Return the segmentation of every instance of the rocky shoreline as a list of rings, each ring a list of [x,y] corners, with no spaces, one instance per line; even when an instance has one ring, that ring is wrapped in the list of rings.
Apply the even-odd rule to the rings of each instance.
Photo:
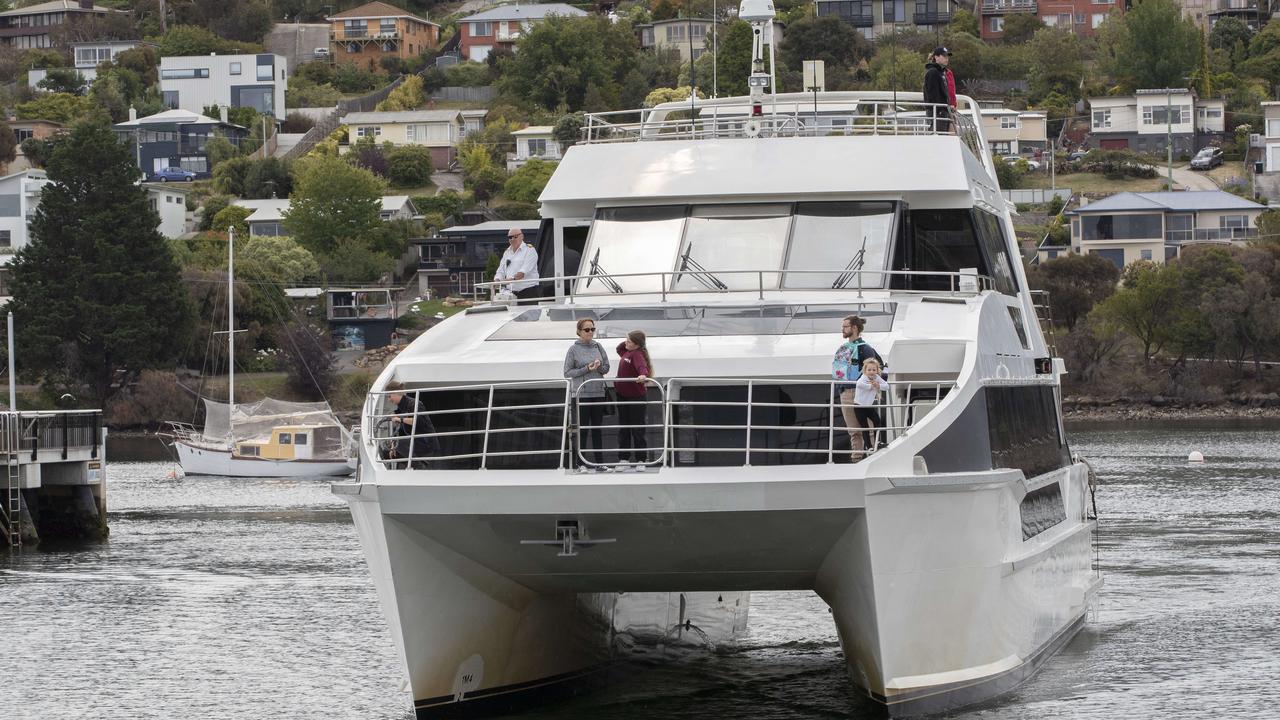
[[[1066,421],[1113,421],[1146,420],[1176,421],[1181,420],[1269,420],[1280,421],[1280,393],[1232,396],[1215,402],[1190,402],[1185,400],[1158,396],[1150,398],[1127,398],[1066,397],[1063,401],[1063,414]]]

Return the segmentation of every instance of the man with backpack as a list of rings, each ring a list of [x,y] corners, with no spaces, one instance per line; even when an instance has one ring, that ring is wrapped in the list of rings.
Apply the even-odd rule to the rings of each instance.
[[[832,365],[832,377],[835,384],[835,391],[839,396],[842,414],[850,437],[851,449],[851,461],[856,462],[866,456],[862,428],[855,410],[855,392],[856,384],[861,374],[862,362],[868,358],[875,358],[883,364],[877,352],[860,337],[867,321],[856,315],[845,316],[842,322],[842,335],[845,342],[836,350]]]

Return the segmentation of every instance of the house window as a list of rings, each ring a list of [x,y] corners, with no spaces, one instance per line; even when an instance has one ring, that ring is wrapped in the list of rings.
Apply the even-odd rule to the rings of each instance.
[[[273,65],[267,64],[259,64],[257,67],[256,77],[258,81],[271,81],[274,76],[274,70]]]
[[[1157,239],[1161,238],[1163,222],[1162,216],[1157,214],[1124,214],[1112,215],[1088,215],[1082,219],[1083,239],[1087,241]]]
[[[1011,143],[1007,141],[993,141],[991,144],[993,153],[999,155],[1004,155],[1011,154]]]
[[[177,109],[179,106],[179,91],[162,91],[162,101],[165,107],[169,109]]]
[[[907,16],[905,10],[905,0],[885,0],[882,4],[883,16],[883,22],[888,23],[901,23],[907,21]]]
[[[17,143],[19,144],[34,137],[34,131],[31,129],[15,129],[13,130]]]
[[[292,445],[292,434],[286,432],[284,433],[279,433],[278,437],[280,445]]]
[[[1000,121],[1000,129],[1016,129],[1018,126],[1018,116],[1001,116]]]
[[[1266,121],[1266,137],[1280,137],[1280,119],[1273,118]]]
[[[685,26],[682,24],[675,24],[666,26],[666,37],[668,41],[674,41],[683,40],[685,37]]]
[[[361,47],[359,43],[352,42],[346,45],[346,51],[351,54],[357,54],[361,52]]]
[[[989,28],[991,32],[996,33],[1003,32],[1004,18],[1001,16],[992,16],[989,20]]]
[[[1248,226],[1247,216],[1243,215],[1224,215],[1219,218],[1220,228],[1225,230],[1230,229],[1244,229]]]
[[[540,157],[547,154],[547,141],[544,139],[527,139],[528,153],[530,157]]]
[[[694,48],[692,51],[692,59],[696,61],[698,59],[704,54],[705,50],[704,48]]]
[[[93,67],[112,58],[113,54],[110,48],[77,48],[75,51],[75,62],[77,67]]]
[[[493,28],[491,22],[472,22],[471,25],[471,35],[474,37],[487,37],[493,35]]]
[[[308,440],[307,435],[304,433],[294,433],[294,445],[308,445]]]
[[[396,23],[394,19],[381,19],[380,21],[379,32],[384,35],[396,33]]]
[[[1112,128],[1112,112],[1109,108],[1104,110],[1093,110],[1093,128],[1097,129]]]
[[[406,141],[410,143],[417,143],[418,125],[411,124],[406,126]]]
[[[357,128],[357,138],[372,137],[377,137],[381,135],[381,126],[361,126]]]
[[[229,73],[232,75],[242,75],[242,62],[230,62]]]
[[[1082,14],[1075,14],[1075,24],[1081,25],[1085,24],[1086,20],[1086,15]]]
[[[1152,125],[1180,124],[1189,122],[1191,116],[1190,105],[1162,106],[1148,106],[1143,109],[1143,124]]]
[[[345,20],[343,29],[345,37],[352,38],[358,38],[367,36],[367,25],[365,20]]]
[[[7,248],[11,247],[11,230],[0,230],[0,247]]]
[[[693,39],[705,39],[707,33],[707,29],[706,25],[694,24],[690,26],[690,34]]]
[[[203,156],[189,156],[180,158],[180,167],[191,172],[202,173],[208,173],[208,167],[207,158]]]
[[[1108,15],[1104,13],[1092,13],[1091,27],[1096,30],[1106,19]]]
[[[161,70],[161,79],[187,79],[208,78],[210,74],[209,68],[191,68],[189,69],[177,69]]]
[[[1148,249],[1140,249],[1140,255],[1141,259],[1147,261],[1151,261],[1153,258],[1152,250]]]
[[[1068,27],[1072,24],[1073,13],[1061,13],[1057,15],[1057,25]]]

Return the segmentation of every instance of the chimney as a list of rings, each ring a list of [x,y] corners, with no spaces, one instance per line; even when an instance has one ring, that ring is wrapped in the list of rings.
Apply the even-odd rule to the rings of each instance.
[[[229,124],[228,117],[228,106],[219,106],[219,117],[221,122],[225,124]]]
[[[129,106],[129,121],[133,122],[137,120],[137,109],[133,106]]]

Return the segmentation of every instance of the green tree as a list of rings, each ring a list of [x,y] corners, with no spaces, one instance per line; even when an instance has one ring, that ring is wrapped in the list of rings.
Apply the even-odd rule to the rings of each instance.
[[[246,220],[254,211],[248,208],[236,205],[228,205],[214,215],[211,225],[211,231],[222,233],[228,233],[230,229],[234,228],[238,238],[248,238],[249,230]]]
[[[463,170],[464,183],[478,201],[487,201],[502,188],[506,179],[506,172],[496,165],[491,155],[483,146],[477,144],[462,147],[459,154],[459,162]]]
[[[1149,366],[1151,358],[1175,338],[1176,323],[1170,321],[1179,314],[1181,295],[1181,280],[1178,267],[1171,265],[1159,266],[1151,265],[1129,273],[1129,283],[1097,306],[1100,317],[1132,336],[1141,345],[1144,364]]]
[[[849,24],[832,15],[818,17],[807,17],[792,24],[787,29],[779,49],[779,61],[782,66],[795,70],[802,70],[804,60],[823,60],[824,70],[828,77],[848,70],[862,61],[870,59],[873,53],[873,46]]]
[[[362,283],[375,281],[394,267],[394,260],[391,256],[376,251],[359,238],[340,238],[331,251],[320,256],[322,268],[330,280],[340,282]]]
[[[430,182],[433,169],[431,153],[429,149],[423,146],[409,145],[394,148],[386,154],[388,178],[393,186],[402,188],[423,186]]]
[[[220,130],[215,130],[206,143],[206,153],[210,169],[214,171],[216,180],[217,168],[226,161],[238,155],[238,149],[226,137]]]
[[[675,19],[678,16],[679,8],[678,4],[668,0],[656,0],[652,7],[651,17],[654,21]]]
[[[584,106],[588,88],[592,84],[616,97],[618,84],[632,65],[638,52],[637,41],[630,27],[612,23],[604,17],[567,17],[552,15],[523,34],[518,44],[519,51],[505,65],[505,73],[499,82],[500,89],[546,110],[566,109],[577,110]]]
[[[1271,208],[1260,214],[1256,221],[1256,226],[1258,230],[1259,239],[1259,243],[1280,245],[1280,208]]]
[[[38,87],[49,92],[60,93],[65,93],[73,95],[83,95],[87,87],[86,78],[73,68],[52,68],[46,71],[46,76],[38,83]]]
[[[339,249],[365,244],[365,240],[380,224],[381,197],[384,189],[383,183],[367,170],[356,168],[338,158],[318,157],[299,162],[300,167],[296,173],[290,208],[284,214],[285,227],[302,246],[319,256],[327,256]]]
[[[962,8],[954,11],[952,17],[949,29],[955,32],[968,34],[974,37],[980,37],[980,31],[979,18],[972,12]]]
[[[532,159],[513,172],[506,181],[504,185],[504,195],[510,200],[523,203],[536,203],[539,197],[555,170],[555,164],[538,159]]]
[[[735,20],[727,25],[722,31],[716,55],[718,65],[719,89],[721,95],[748,95],[747,79],[751,72],[753,33],[749,24],[740,20]],[[765,58],[769,57],[766,49]]]
[[[1198,52],[1196,66],[1190,79],[1193,87],[1201,98],[1211,97],[1213,92],[1212,81],[1213,69],[1210,60],[1207,41],[1203,30],[1198,28]]]
[[[897,90],[918,91],[922,86],[925,69],[925,56],[903,47],[887,47],[881,44],[869,64],[872,80],[872,90]]]
[[[205,200],[200,224],[198,228],[201,231],[210,231],[217,213],[231,204],[233,198],[228,195],[212,195]],[[183,262],[184,266],[188,263]]]
[[[1073,330],[1078,322],[1086,317],[1094,307],[1115,292],[1119,277],[1119,269],[1111,262],[1095,254],[1083,255],[1069,253],[1039,264],[1030,274],[1029,283],[1034,287],[1048,291],[1055,323],[1060,323],[1069,331]]]
[[[53,146],[53,141],[49,139],[42,139],[33,137],[23,141],[20,146],[24,156],[34,167],[43,168],[47,165],[48,159],[52,152]]]
[[[402,111],[415,110],[425,104],[427,100],[424,90],[423,77],[416,75],[408,75],[387,97],[376,106],[376,111]]]
[[[206,28],[189,25],[177,25],[169,28],[165,34],[151,40],[156,43],[161,57],[241,53],[255,53],[263,51],[260,45],[223,39]]]
[[[16,159],[16,155],[18,148],[18,143],[15,135],[10,126],[6,123],[0,122],[0,163],[6,164],[12,162]]]
[[[50,93],[17,105],[16,110],[18,119],[43,119],[69,125],[84,119],[106,120],[105,113],[90,98],[64,93]]]
[[[93,402],[101,407],[145,369],[164,366],[177,357],[188,331],[190,312],[176,266],[157,227],[159,219],[150,207],[146,192],[135,183],[137,171],[131,149],[119,141],[109,125],[85,123],[55,143],[47,168],[49,180],[31,224],[32,242],[18,253],[11,265],[13,299],[9,307],[17,317],[20,357],[27,369],[50,385],[85,386]]]
[[[1038,101],[1051,93],[1056,92],[1070,99],[1079,98],[1081,81],[1084,75],[1084,60],[1079,36],[1064,29],[1054,28],[1043,28],[1035,32],[1028,44],[1029,69],[1028,78],[1029,95],[1032,101]]]
[[[1124,14],[1112,73],[1130,89],[1180,87],[1185,86],[1185,79],[1195,67],[1198,51],[1198,29],[1192,20],[1183,18],[1180,6],[1173,0],[1142,0],[1133,5],[1131,10]]]
[[[248,239],[240,253],[245,260],[257,263],[271,270],[276,276],[277,284],[289,286],[318,279],[320,272],[319,265],[313,254],[291,238],[285,237],[253,236]]]
[[[1024,13],[1022,14],[1013,14],[1005,16],[1003,39],[1006,43],[1020,44],[1030,41],[1038,31],[1044,28],[1044,24],[1035,13]]]
[[[582,112],[566,114],[560,117],[554,126],[553,136],[563,150],[575,145],[582,137],[581,131],[585,123],[585,117]],[[639,107],[638,103],[635,107]]]
[[[289,81],[286,91],[286,105],[291,108],[312,107],[330,107],[337,104],[342,98],[342,92],[329,83],[317,84],[300,75],[294,75]]]

